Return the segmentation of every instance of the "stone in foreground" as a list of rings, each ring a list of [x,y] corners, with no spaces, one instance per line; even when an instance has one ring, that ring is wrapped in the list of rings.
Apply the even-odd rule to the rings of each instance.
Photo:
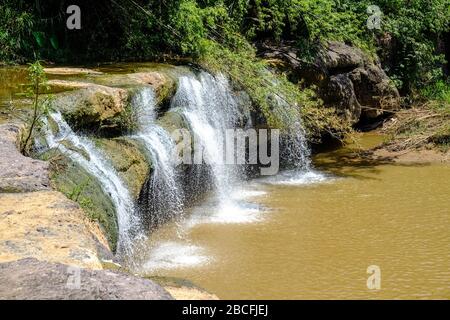
[[[19,125],[10,124],[0,125],[0,192],[8,193],[21,192],[27,192],[43,190],[50,190],[50,184],[48,172],[48,164],[45,162],[26,157],[21,154],[17,147],[21,129]]]
[[[173,300],[172,296],[163,288],[152,281],[117,272],[102,270],[77,269],[64,264],[43,262],[32,258],[28,258],[17,261],[0,264],[0,299],[54,300]]]

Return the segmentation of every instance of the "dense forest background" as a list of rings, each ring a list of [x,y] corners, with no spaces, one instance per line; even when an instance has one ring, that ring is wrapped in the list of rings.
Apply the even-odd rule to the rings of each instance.
[[[229,54],[238,55],[245,59],[253,59],[255,54],[253,44],[263,41],[294,43],[301,51],[306,63],[323,42],[329,39],[342,41],[361,48],[380,57],[387,72],[404,93],[444,80],[447,71],[446,62],[450,57],[449,25],[450,7],[448,0],[127,0],[98,0],[94,1],[40,0],[31,1],[3,0],[0,6],[0,61],[21,63],[38,59],[61,63],[84,63],[88,61],[151,60],[178,56],[209,60],[240,59]],[[81,8],[82,30],[66,29],[67,7],[76,3]],[[367,20],[371,15],[368,11],[369,5],[377,5],[381,10],[381,29],[371,29],[367,28]]]

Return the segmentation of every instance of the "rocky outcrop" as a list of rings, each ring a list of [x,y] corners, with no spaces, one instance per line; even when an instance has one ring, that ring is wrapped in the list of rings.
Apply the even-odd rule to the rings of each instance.
[[[59,262],[101,270],[102,266],[98,254],[108,252],[108,246],[102,234],[96,224],[90,222],[77,203],[69,200],[61,193],[53,191],[40,191],[35,192],[16,194],[0,194],[0,262],[10,261],[28,257],[32,257],[48,261]]]
[[[340,42],[328,42],[316,55],[315,60],[311,63],[307,63],[299,58],[297,49],[288,44],[279,46],[274,46],[267,44],[259,45],[262,56],[268,59],[279,59],[286,65],[292,81],[304,81],[309,85],[313,84],[318,87],[318,92],[328,106],[335,107],[342,116],[353,123],[357,123],[361,120],[372,119],[377,117],[386,111],[396,109],[400,103],[400,96],[398,91],[385,73],[377,59],[373,59],[359,49]]]
[[[89,221],[86,215],[80,208],[78,204],[66,198],[62,193],[50,190],[50,170],[47,162],[36,160],[23,156],[18,150],[16,144],[21,134],[21,126],[12,124],[0,126],[0,261],[9,261],[25,257],[34,257],[50,261],[64,262],[76,265],[94,268],[101,268],[101,257],[112,258],[107,242],[97,224]]]
[[[54,75],[62,76],[71,75],[99,75],[103,73],[95,70],[83,68],[67,67],[52,67],[50,68],[44,68],[44,72],[47,74]]]
[[[146,278],[154,281],[162,286],[177,300],[220,300],[216,295],[211,293],[189,281],[185,279],[168,277],[153,276]]]
[[[57,94],[53,102],[54,108],[59,110],[63,113],[64,117],[71,125],[76,130],[92,131],[110,136],[116,136],[134,129],[137,114],[130,104],[131,98],[135,92],[144,86],[150,86],[154,89],[158,105],[164,107],[175,91],[175,81],[169,76],[156,72],[141,72],[129,74],[103,75],[81,81],[51,80],[47,83],[56,91],[70,91]]]
[[[129,95],[126,89],[115,88],[99,85],[91,84],[82,89],[75,91],[59,95],[53,102],[54,107],[61,111],[67,121],[72,125],[75,130],[94,130],[100,132],[102,131],[121,130],[122,118],[127,110]]]
[[[24,259],[14,262],[0,264],[0,299],[57,300],[173,300],[172,296],[162,287],[150,280],[112,271],[79,269],[68,265],[57,263],[42,262],[35,259]]]
[[[48,170],[48,163],[23,156],[18,150],[18,141],[22,127],[18,125],[8,124],[0,125],[0,192],[27,192],[50,189],[50,184]]]

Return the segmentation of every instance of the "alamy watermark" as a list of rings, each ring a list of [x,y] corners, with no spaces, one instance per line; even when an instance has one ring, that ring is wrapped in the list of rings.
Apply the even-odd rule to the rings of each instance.
[[[188,165],[196,164],[223,165],[260,165],[260,175],[274,175],[279,172],[280,160],[280,130],[276,129],[269,130],[265,129],[229,129],[224,132],[216,131],[210,133],[212,139],[207,146],[205,142],[205,137],[201,139],[196,138],[188,129],[178,129],[171,133],[172,139],[177,142],[175,151],[172,156],[175,165],[185,164]]]
[[[81,10],[79,6],[75,5],[71,5],[67,8],[66,13],[71,15],[66,19],[66,25],[69,30],[80,30],[81,28]]]
[[[375,265],[372,265],[367,268],[367,273],[371,275],[367,278],[367,288],[370,290],[380,290],[381,288],[381,270],[379,266]]]

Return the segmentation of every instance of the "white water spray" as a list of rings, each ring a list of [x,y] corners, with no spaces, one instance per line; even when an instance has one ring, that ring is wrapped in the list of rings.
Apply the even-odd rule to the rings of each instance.
[[[117,247],[117,253],[126,255],[131,252],[133,245],[133,240],[138,234],[140,222],[138,218],[135,214],[134,204],[131,196],[127,188],[112,166],[105,157],[94,145],[88,138],[76,134],[65,121],[59,111],[49,115],[58,126],[57,133],[53,133],[47,124],[46,139],[49,148],[54,148],[58,149],[98,180],[105,194],[110,196],[115,208],[117,216],[119,232],[119,237]],[[88,156],[87,158],[80,153],[68,149],[63,142],[69,143],[76,148],[84,151]]]
[[[155,94],[151,88],[144,88],[135,96],[132,103],[138,115],[139,132],[133,138],[140,140],[143,144],[152,163],[153,172],[150,179],[141,195],[141,201],[143,204],[143,213],[147,216],[150,229],[159,225],[181,214],[182,208],[183,191],[179,184],[179,179],[176,167],[175,159],[176,145],[169,133],[156,123],[156,105]]]

